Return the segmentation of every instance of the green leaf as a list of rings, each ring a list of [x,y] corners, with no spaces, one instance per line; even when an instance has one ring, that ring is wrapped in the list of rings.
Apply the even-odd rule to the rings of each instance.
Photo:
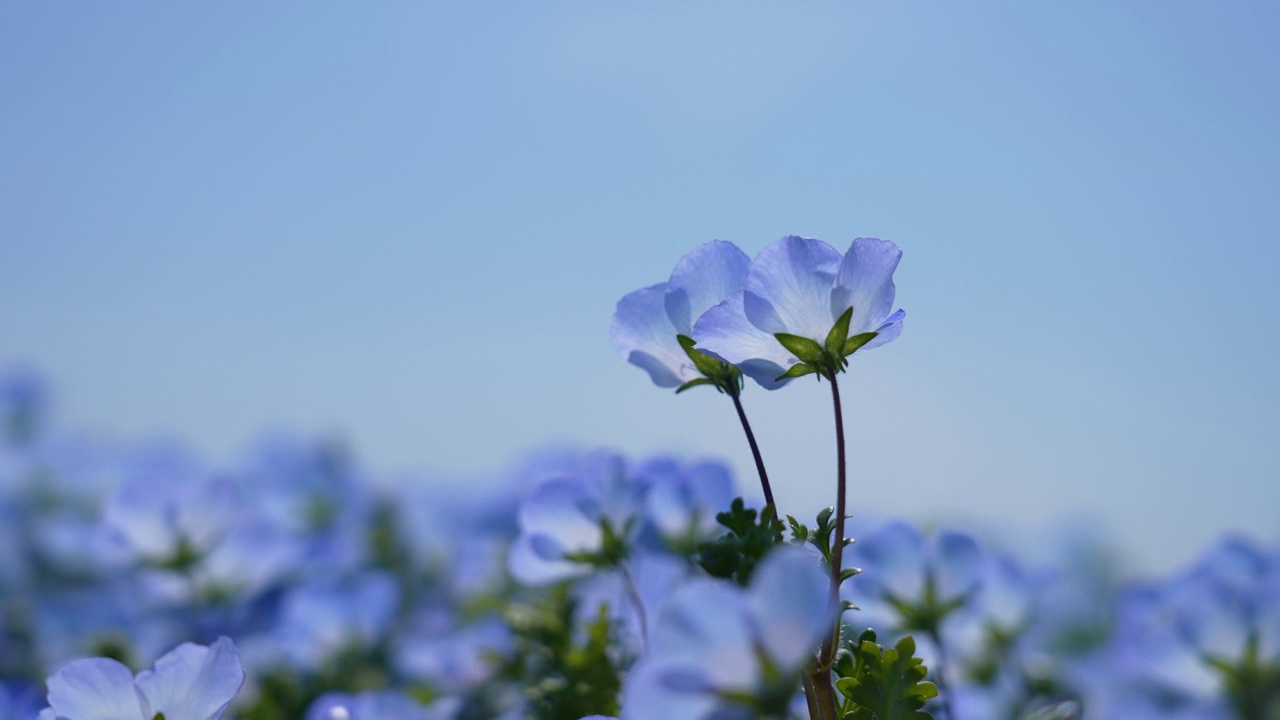
[[[858,334],[848,338],[844,344],[842,355],[846,357],[853,354],[859,349],[876,337],[879,333],[872,331]]]
[[[723,373],[723,367],[724,363],[703,353],[695,348],[696,341],[687,335],[677,335],[677,339],[686,354],[701,373],[709,377],[714,377],[719,374]]]
[[[717,514],[716,518],[719,523],[730,531],[718,538],[701,543],[698,549],[698,563],[713,577],[731,579],[744,586],[748,583],[755,568],[767,553],[782,542],[786,527],[776,516],[772,505],[767,506],[759,513],[752,509],[746,508],[742,498],[735,498],[729,511]]]
[[[788,369],[788,370],[775,378],[775,381],[780,381],[784,379],[800,377],[816,373],[817,369],[814,366],[805,364],[797,364]]]
[[[796,355],[802,362],[812,365],[820,364],[824,359],[824,350],[822,346],[810,338],[786,333],[777,333],[773,336],[789,351]]]
[[[829,332],[825,341],[825,348],[831,355],[838,356],[842,354],[842,351],[848,338],[849,326],[853,309],[851,306],[841,315]]]
[[[679,394],[694,387],[701,385],[716,385],[715,381],[705,377],[688,381],[680,386],[675,390],[675,394]]]
[[[933,684],[924,680],[927,670],[920,659],[916,657],[914,640],[908,636],[900,640],[894,648],[885,649],[870,641],[863,641],[857,649],[858,661],[854,677],[841,678],[836,684],[837,689],[853,703],[852,709],[844,714],[842,720],[932,720],[932,716],[922,710],[927,700],[937,696],[937,689]]]

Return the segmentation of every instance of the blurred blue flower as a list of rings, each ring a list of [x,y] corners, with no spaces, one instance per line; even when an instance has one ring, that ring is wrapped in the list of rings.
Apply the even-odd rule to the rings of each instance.
[[[1188,717],[1207,717],[1225,707],[1250,708],[1256,713],[1280,713],[1280,551],[1263,549],[1242,539],[1225,538],[1190,569],[1163,582],[1132,585],[1122,593],[1117,608],[1114,631],[1104,655],[1107,672],[1093,677],[1092,693],[1102,701],[1132,707],[1151,707],[1188,713]]]
[[[279,622],[269,641],[284,662],[306,669],[317,669],[342,652],[370,649],[385,639],[399,610],[400,586],[395,576],[371,570],[350,578],[325,576],[291,588],[282,600]],[[262,650],[255,644],[255,653]]]
[[[167,720],[218,720],[245,680],[245,674],[236,649],[228,638],[222,637],[209,646],[184,643],[160,658],[151,669],[134,676],[127,667],[114,660],[103,658],[78,659],[64,667],[48,680],[48,707],[40,715],[41,720],[151,720],[162,715]]]
[[[910,524],[892,520],[862,536],[846,551],[846,562],[863,570],[844,586],[844,594],[863,611],[851,618],[856,623],[889,632],[938,629],[945,618],[970,601],[983,576],[984,554],[975,540],[968,534],[952,530],[943,530],[926,537]]]
[[[785,714],[793,698],[802,668],[813,658],[824,634],[829,632],[836,610],[830,605],[829,582],[818,560],[804,549],[784,545],[771,552],[758,567],[748,589],[711,579],[696,579],[677,589],[657,617],[648,654],[633,668],[625,680],[622,719],[629,720],[759,717],[758,713]]]
[[[682,464],[668,458],[657,458],[646,462],[640,472],[651,481],[645,507],[648,520],[667,546],[677,552],[686,553],[695,548],[697,542],[721,533],[724,528],[716,521],[716,515],[728,508],[735,495],[734,481],[730,469],[721,462],[705,461],[689,464]]]
[[[749,258],[730,242],[714,241],[700,246],[683,257],[676,266],[668,281],[629,293],[618,302],[611,326],[611,338],[614,348],[624,359],[648,372],[653,382],[661,387],[675,387],[702,377],[677,339],[678,335],[693,336],[693,322],[702,314],[740,288],[746,278]]]
[[[900,335],[904,311],[892,311],[896,291],[892,277],[902,254],[894,243],[872,238],[857,238],[843,256],[824,241],[789,236],[766,247],[752,260],[741,294],[736,293],[703,314],[695,323],[693,335],[700,349],[734,364],[768,390],[782,386],[775,378],[800,361],[774,337],[780,332],[808,338],[822,345],[838,318],[852,307],[848,337],[873,331],[879,334],[862,348],[869,349],[888,343]]]
[[[509,558],[509,568],[513,576],[522,583],[536,585],[588,574],[596,568],[618,563],[626,554],[640,530],[644,500],[649,484],[648,479],[636,473],[620,455],[602,452],[587,456],[571,474],[547,477],[537,485],[518,510],[520,534],[513,544]]]

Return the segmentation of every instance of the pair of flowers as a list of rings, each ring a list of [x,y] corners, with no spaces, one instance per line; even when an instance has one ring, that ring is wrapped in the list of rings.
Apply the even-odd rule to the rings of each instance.
[[[905,312],[892,309],[895,298],[894,276],[902,251],[891,242],[873,238],[857,238],[843,255],[823,241],[790,236],[767,246],[752,261],[731,242],[713,241],[697,248],[679,260],[668,281],[632,292],[619,300],[611,328],[612,345],[626,360],[643,369],[659,387],[683,387],[716,381],[714,367],[700,361],[699,355],[732,365],[766,389],[777,389],[821,362],[821,351],[828,348],[837,362],[858,349],[868,349],[890,342],[900,334]]]

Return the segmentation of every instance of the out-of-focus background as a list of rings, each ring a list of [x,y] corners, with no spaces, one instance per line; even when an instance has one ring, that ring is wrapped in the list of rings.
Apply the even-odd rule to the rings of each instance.
[[[855,512],[976,525],[1031,549],[1064,528],[1085,527],[1113,540],[1131,568],[1155,573],[1184,564],[1224,530],[1274,541],[1280,528],[1280,382],[1277,378],[1280,241],[1280,6],[1269,2],[1120,4],[1103,3],[647,3],[636,9],[595,3],[5,3],[0,15],[0,360],[36,366],[54,383],[58,424],[126,437],[177,436],[214,460],[232,457],[263,429],[345,438],[364,464],[388,475],[415,469],[437,478],[484,476],[547,441],[731,458],[750,489],[751,461],[726,399],[706,390],[674,397],[613,355],[607,333],[614,302],[629,290],[663,280],[682,253],[713,237],[736,241],[750,254],[786,233],[822,238],[843,249],[856,235],[890,238],[904,249],[897,294],[909,317],[901,339],[854,361],[846,387]],[[832,500],[834,464],[828,388],[804,381],[777,393],[745,393],[785,511],[808,514]]]

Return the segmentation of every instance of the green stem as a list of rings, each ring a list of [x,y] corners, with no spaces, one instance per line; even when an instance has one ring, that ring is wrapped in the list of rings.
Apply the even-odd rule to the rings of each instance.
[[[832,387],[837,453],[837,494],[835,535],[831,552],[831,580],[830,589],[832,602],[835,607],[840,607],[840,577],[842,570],[847,500],[846,493],[846,456],[842,409],[837,381],[834,371],[826,375]],[[837,615],[836,628],[828,641],[824,644],[818,665],[829,669],[834,657],[839,636],[840,616]]]

